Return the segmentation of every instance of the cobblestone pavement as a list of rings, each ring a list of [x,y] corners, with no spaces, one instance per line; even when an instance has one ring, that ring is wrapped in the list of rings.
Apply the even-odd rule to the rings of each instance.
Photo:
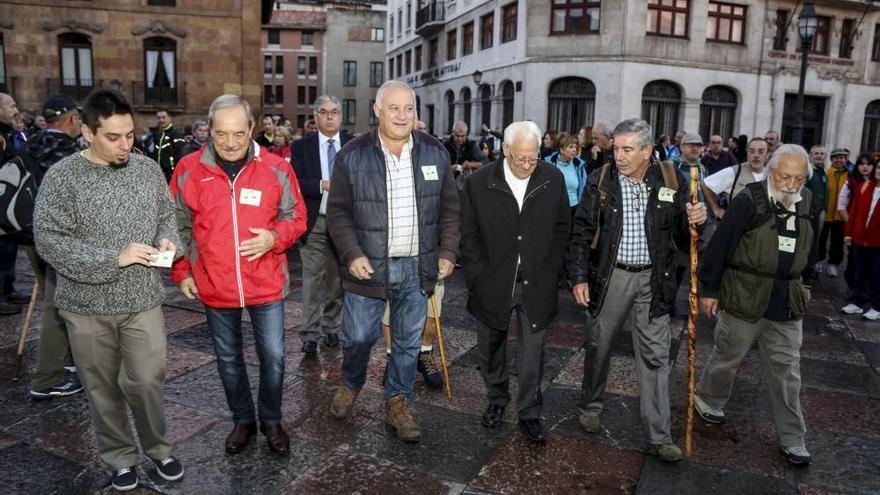
[[[291,436],[291,456],[282,459],[270,453],[262,435],[239,455],[225,455],[222,443],[231,426],[201,305],[183,300],[171,285],[165,311],[168,339],[168,372],[165,396],[169,435],[187,471],[181,482],[163,482],[146,462],[139,466],[141,485],[133,494],[450,494],[566,494],[570,493],[707,494],[877,494],[880,486],[880,323],[840,314],[846,290],[842,280],[823,278],[814,288],[815,299],[805,320],[801,365],[803,380],[802,401],[808,425],[807,443],[815,461],[808,469],[792,469],[779,453],[757,350],[753,350],[743,363],[727,413],[730,421],[723,429],[695,425],[693,456],[671,466],[644,455],[631,341],[628,331],[621,335],[612,358],[602,433],[590,436],[578,428],[576,407],[584,359],[585,317],[567,293],[561,292],[561,317],[548,329],[544,375],[544,421],[551,434],[545,445],[530,444],[520,432],[509,410],[502,426],[490,431],[479,424],[487,401],[477,364],[475,322],[465,310],[467,296],[459,276],[448,284],[442,319],[453,397],[448,401],[444,392],[426,389],[419,376],[412,413],[424,433],[420,444],[403,444],[384,426],[381,380],[385,360],[378,345],[370,364],[368,382],[357,401],[353,418],[340,422],[328,416],[329,403],[340,376],[340,351],[320,347],[318,359],[303,359],[297,334],[301,311],[300,269],[293,267],[293,289],[286,302],[287,353],[283,424]],[[39,304],[26,347],[26,369],[19,383],[10,380],[23,314],[0,319],[0,494],[49,494],[112,493],[107,472],[99,460],[85,396],[37,402],[28,399],[29,372],[34,368],[40,316]],[[686,407],[686,344],[673,371],[670,386],[675,437],[682,446]],[[698,365],[701,369],[712,347],[712,321],[699,320]],[[17,290],[28,294],[34,282],[25,258],[19,257]],[[251,335],[245,338],[245,353],[254,387],[259,368]],[[516,376],[510,381],[515,396]]]

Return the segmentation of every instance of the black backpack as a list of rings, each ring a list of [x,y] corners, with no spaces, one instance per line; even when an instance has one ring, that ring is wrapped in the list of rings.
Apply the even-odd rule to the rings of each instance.
[[[0,166],[0,240],[24,244],[33,244],[33,225],[35,202],[39,179],[42,174],[37,166],[22,153],[17,153],[12,159]]]

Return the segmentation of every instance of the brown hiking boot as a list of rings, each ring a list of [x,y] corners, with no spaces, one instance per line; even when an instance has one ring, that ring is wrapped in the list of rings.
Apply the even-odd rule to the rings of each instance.
[[[341,384],[337,389],[330,407],[330,411],[331,415],[338,419],[343,419],[349,416],[351,413],[353,403],[359,393],[359,390],[353,390],[348,388]]]
[[[395,429],[399,438],[407,442],[418,442],[421,436],[421,432],[409,412],[403,395],[398,395],[393,397],[386,403],[385,414],[385,423]]]
[[[661,461],[668,462],[676,462],[682,460],[682,452],[678,446],[672,443],[665,444],[650,444],[645,450],[645,454],[657,456]]]

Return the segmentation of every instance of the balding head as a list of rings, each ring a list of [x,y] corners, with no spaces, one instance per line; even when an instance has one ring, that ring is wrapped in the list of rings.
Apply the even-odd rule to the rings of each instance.
[[[0,122],[12,127],[15,121],[15,120],[19,113],[15,100],[9,95],[5,93],[0,93]]]
[[[468,133],[468,126],[464,122],[460,121],[454,124],[452,128],[451,135],[451,140],[456,146],[460,146],[464,145],[467,139]]]

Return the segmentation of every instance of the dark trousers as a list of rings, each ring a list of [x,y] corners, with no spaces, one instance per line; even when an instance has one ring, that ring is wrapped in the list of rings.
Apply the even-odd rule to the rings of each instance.
[[[854,268],[854,279],[850,301],[858,306],[862,306],[870,301],[872,309],[880,310],[880,248],[857,246],[852,246],[852,257],[849,262]]]
[[[545,330],[533,331],[525,309],[524,288],[522,283],[516,283],[514,290],[513,307],[517,317],[517,335],[516,364],[518,375],[517,411],[519,419],[540,419],[542,404],[541,384],[543,363],[544,337]],[[489,403],[506,406],[510,402],[509,385],[509,370],[507,358],[507,329],[496,329],[480,323],[477,336],[480,361],[481,373],[489,395]]]
[[[836,221],[830,222],[826,221],[824,224],[820,233],[819,242],[818,261],[824,261],[827,254],[829,265],[838,265],[843,261],[844,253],[843,233],[845,222],[841,221]],[[829,236],[830,238],[830,248],[829,245]]]
[[[15,280],[15,266],[18,250],[18,245],[6,242],[0,242],[0,282],[2,291],[0,291],[0,301],[5,301],[5,296],[13,292],[13,284]]]

